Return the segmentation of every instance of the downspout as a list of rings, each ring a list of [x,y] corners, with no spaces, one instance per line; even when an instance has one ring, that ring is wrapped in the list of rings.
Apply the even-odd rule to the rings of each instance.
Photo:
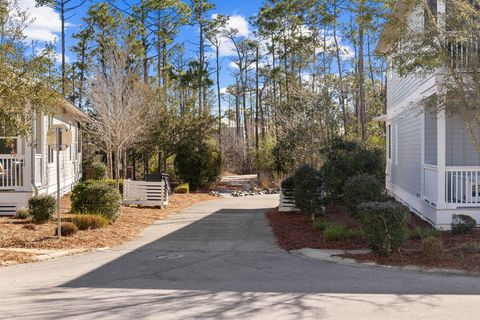
[[[36,178],[36,171],[35,173],[36,168],[35,164],[36,152],[37,145],[36,144],[36,114],[33,110],[32,115],[32,130],[30,148],[31,146],[31,160],[30,158],[31,164],[30,166],[31,170],[31,184],[33,188],[35,197],[36,196],[38,196],[39,191],[37,186],[36,185],[35,176]]]

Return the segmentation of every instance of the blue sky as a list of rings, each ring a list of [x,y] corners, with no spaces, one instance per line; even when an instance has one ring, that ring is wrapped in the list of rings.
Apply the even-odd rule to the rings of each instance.
[[[35,40],[39,42],[39,47],[46,41],[57,41],[57,47],[59,53],[61,51],[59,42],[60,32],[60,19],[58,14],[51,9],[46,7],[35,7],[35,0],[19,0],[21,7],[28,12],[34,21],[26,31],[28,40]],[[217,7],[209,13],[212,14],[218,13],[231,16],[231,22],[232,26],[237,28],[246,35],[252,32],[251,28],[248,24],[248,19],[253,15],[257,13],[264,0],[245,0],[241,1],[221,0],[213,1]],[[90,6],[97,1],[89,0],[80,8],[76,10],[76,14],[68,22],[66,32],[67,54],[67,62],[71,62],[74,58],[68,49],[76,43],[72,36],[78,31],[82,24],[82,18]],[[196,27],[188,26],[184,26],[177,39],[177,42],[186,42],[187,50],[193,54],[194,44],[198,42],[198,31]],[[226,87],[231,81],[229,64],[231,62],[228,45],[222,46],[222,63],[221,86]]]

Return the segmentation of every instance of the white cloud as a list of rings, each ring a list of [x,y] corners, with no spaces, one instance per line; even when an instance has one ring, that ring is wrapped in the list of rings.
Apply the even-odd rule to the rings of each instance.
[[[240,15],[233,15],[230,16],[224,29],[225,30],[233,30],[231,29],[237,30],[239,36],[245,37],[249,37],[251,34],[248,21],[244,17]],[[235,49],[233,44],[228,38],[223,37],[219,39],[220,41],[220,45],[219,52],[220,56],[232,56],[236,54]],[[218,15],[213,13],[212,17],[213,19]]]
[[[223,87],[220,89],[220,93],[222,94],[226,94],[227,92],[227,87]]]
[[[44,7],[36,7],[36,3],[35,0],[20,0],[19,3],[21,10],[25,11],[29,14],[29,18],[34,20],[25,30],[24,33],[28,40],[32,41],[34,40],[54,42],[58,37],[57,33],[61,32],[61,22],[59,14],[51,8],[43,6]],[[71,25],[67,23],[66,26]]]
[[[233,69],[239,69],[238,65],[234,61],[230,61],[229,65],[228,66]]]
[[[58,51],[55,55],[55,60],[57,63],[61,63],[62,59],[62,57],[61,53],[58,53]],[[65,55],[65,59],[66,63],[70,63],[71,62],[69,57],[67,56],[69,55]]]

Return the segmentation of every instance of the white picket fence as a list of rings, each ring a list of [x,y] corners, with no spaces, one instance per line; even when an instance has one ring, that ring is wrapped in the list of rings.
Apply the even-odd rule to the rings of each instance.
[[[168,205],[169,196],[165,181],[155,182],[139,181],[125,180],[124,184],[123,197],[123,204],[126,205],[159,206],[162,207]]]

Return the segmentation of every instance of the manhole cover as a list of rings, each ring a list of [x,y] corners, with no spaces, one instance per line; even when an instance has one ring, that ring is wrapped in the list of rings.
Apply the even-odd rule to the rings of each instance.
[[[183,255],[179,254],[170,254],[168,255],[160,255],[155,257],[158,259],[168,259],[166,260],[174,259],[178,259],[183,257]]]

